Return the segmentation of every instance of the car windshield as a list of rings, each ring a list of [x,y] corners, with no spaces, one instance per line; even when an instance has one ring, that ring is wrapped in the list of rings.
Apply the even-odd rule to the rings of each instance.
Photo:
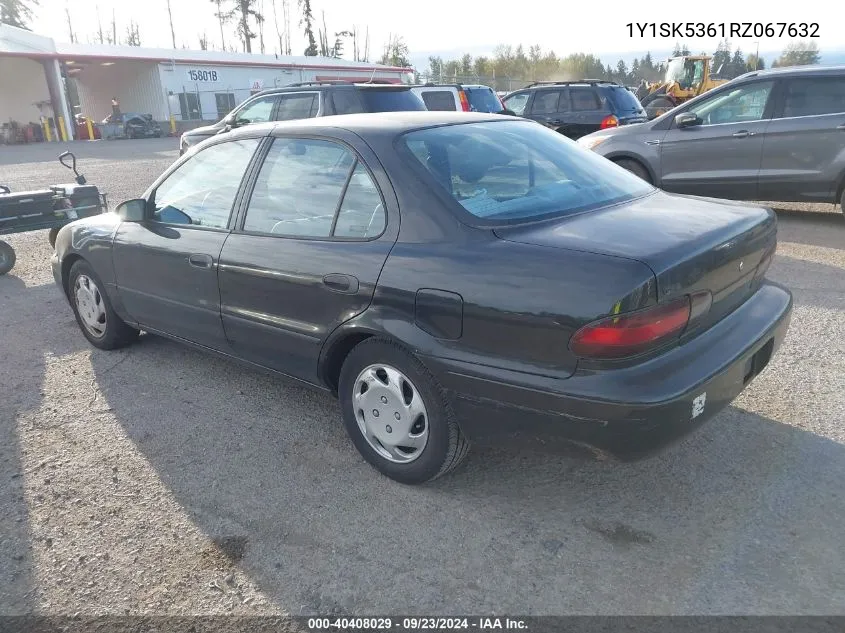
[[[412,155],[469,214],[483,221],[498,223],[518,222],[566,215],[630,200],[654,192],[654,188],[633,174],[551,130],[532,122],[505,121],[461,124],[414,131],[403,135],[404,143]]]
[[[487,113],[497,113],[502,112],[503,108],[499,100],[491,89],[486,87],[482,87],[470,88],[468,87],[464,89],[466,94],[472,111]]]
[[[399,89],[371,88],[361,88],[359,91],[364,102],[365,110],[369,112],[414,111],[424,111],[427,109],[422,99],[408,88]]]

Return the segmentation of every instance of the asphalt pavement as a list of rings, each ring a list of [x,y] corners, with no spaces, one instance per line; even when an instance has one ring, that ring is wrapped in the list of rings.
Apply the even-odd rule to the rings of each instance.
[[[0,614],[33,612],[65,614],[327,613],[628,614],[845,614],[845,219],[841,214],[779,204],[780,246],[769,276],[792,289],[796,304],[789,335],[771,364],[728,409],[683,442],[646,461],[623,465],[588,461],[544,438],[517,437],[474,445],[464,466],[429,486],[407,487],[389,481],[365,464],[346,437],[335,402],[330,397],[150,335],[128,350],[106,353],[89,347],[51,279],[45,231],[8,237],[18,251],[18,266],[0,281],[0,573]],[[137,196],[177,157],[176,139],[74,143],[81,170],[115,202]],[[68,172],[54,161],[60,146],[0,147],[0,181],[18,191],[70,180]]]

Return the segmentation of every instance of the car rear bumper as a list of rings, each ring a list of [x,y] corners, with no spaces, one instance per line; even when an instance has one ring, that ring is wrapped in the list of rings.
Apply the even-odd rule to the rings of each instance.
[[[504,432],[536,433],[557,435],[619,459],[634,459],[648,455],[690,432],[728,406],[765,366],[779,347],[788,330],[792,309],[792,295],[784,288],[767,281],[749,300],[707,331],[663,355],[633,367],[593,372],[578,372],[564,380],[507,371],[489,367],[428,357],[423,359],[446,388],[465,432],[470,438]]]

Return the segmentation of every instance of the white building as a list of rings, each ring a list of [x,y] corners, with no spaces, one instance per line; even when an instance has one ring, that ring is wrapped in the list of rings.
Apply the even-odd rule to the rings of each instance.
[[[159,122],[174,119],[181,128],[219,119],[253,92],[298,82],[341,79],[364,81],[375,79],[406,83],[411,80],[411,69],[322,57],[285,56],[174,49],[149,49],[140,47],[59,43],[50,38],[5,25],[0,25],[0,124],[16,121],[21,124],[40,121],[42,116],[56,119],[61,115],[71,135],[73,115],[81,113],[98,121],[112,113],[112,98],[118,98],[122,112],[150,113]],[[70,97],[74,87],[80,101],[75,112]]]

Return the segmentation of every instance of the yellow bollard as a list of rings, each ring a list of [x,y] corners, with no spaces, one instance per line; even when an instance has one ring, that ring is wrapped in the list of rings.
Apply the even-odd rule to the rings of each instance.
[[[91,141],[95,140],[92,122],[91,123],[91,119],[86,117],[87,128],[88,134],[88,140],[92,140]]]
[[[49,123],[49,121],[45,119],[43,123],[43,128],[46,142],[52,142],[52,138],[51,131]]]
[[[68,140],[67,130],[66,129],[64,119],[61,115],[58,118],[59,128],[62,142],[67,142]]]
[[[170,117],[170,130],[172,135],[176,135],[176,127],[175,118],[172,114]]]

